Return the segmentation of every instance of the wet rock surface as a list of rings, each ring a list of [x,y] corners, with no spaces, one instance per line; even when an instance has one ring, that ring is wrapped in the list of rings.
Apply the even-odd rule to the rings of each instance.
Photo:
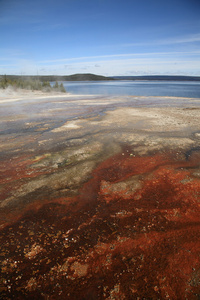
[[[37,98],[5,101],[1,102],[1,139],[0,225],[1,276],[0,283],[1,299],[199,299],[200,295],[200,160],[199,120],[200,104],[196,99],[187,99],[152,97],[74,97],[70,96],[65,97]]]

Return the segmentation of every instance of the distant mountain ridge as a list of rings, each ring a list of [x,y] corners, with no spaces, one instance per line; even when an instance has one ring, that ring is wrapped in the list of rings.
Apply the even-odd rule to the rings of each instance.
[[[196,76],[190,76],[172,75],[147,75],[145,76],[114,76],[113,78],[116,80],[148,80],[169,81],[200,81],[200,77]]]
[[[30,75],[7,75],[5,76],[9,79],[13,80],[17,79],[30,80],[39,80],[43,82],[47,81],[51,82],[52,81],[98,81],[119,80],[139,80],[144,81],[142,80],[163,81],[200,81],[200,77],[198,76],[191,76],[169,75],[156,75],[134,76],[113,76],[107,77],[105,76],[88,73],[78,73],[80,74],[75,74],[62,76],[56,75],[40,75],[36,76]],[[0,80],[2,79],[5,75],[0,75]]]

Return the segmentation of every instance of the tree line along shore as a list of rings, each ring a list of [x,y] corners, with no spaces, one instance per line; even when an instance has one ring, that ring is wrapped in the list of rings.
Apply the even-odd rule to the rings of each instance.
[[[110,81],[119,80],[137,80],[168,81],[200,81],[200,76],[196,76],[174,75],[156,75],[134,76],[105,76],[88,73],[77,73],[79,74],[65,75],[13,75],[0,75],[0,81],[2,81],[5,77],[9,80],[24,80],[22,81],[29,80],[38,80],[41,82],[54,82],[59,81],[57,82],[68,81],[105,81],[112,80]]]
[[[15,76],[3,75],[5,76],[0,76],[0,89],[5,89],[9,87],[13,87],[15,89],[20,89],[35,90],[47,92],[51,92],[53,91],[66,93],[66,90],[61,82],[59,85],[58,81],[55,81],[55,82],[52,86],[49,81],[45,80],[41,80],[38,78]]]

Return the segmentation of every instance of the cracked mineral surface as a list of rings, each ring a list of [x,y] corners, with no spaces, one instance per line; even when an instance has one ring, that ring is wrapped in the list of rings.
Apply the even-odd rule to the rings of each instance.
[[[1,257],[0,294],[1,299],[157,299],[199,299],[200,295],[200,104],[200,99],[164,97],[116,97],[61,95],[51,96],[33,93],[0,97],[0,253]]]

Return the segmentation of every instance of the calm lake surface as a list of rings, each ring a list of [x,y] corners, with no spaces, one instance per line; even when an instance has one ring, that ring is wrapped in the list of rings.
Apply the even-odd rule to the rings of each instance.
[[[148,96],[162,96],[181,97],[185,97],[200,98],[200,82],[193,82],[185,81],[181,82],[173,81],[83,81],[73,82],[67,81],[69,82],[63,82],[64,87],[66,88],[67,92],[74,94],[78,94],[87,95],[85,94],[94,95],[125,95]]]

